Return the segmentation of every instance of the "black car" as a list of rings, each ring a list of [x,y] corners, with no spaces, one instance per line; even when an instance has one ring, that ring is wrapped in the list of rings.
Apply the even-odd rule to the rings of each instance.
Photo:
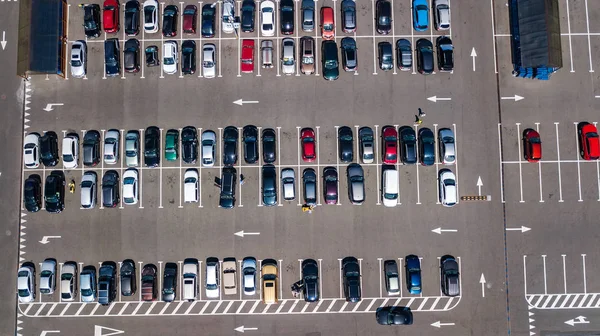
[[[376,28],[378,33],[386,35],[390,33],[392,20],[391,13],[391,3],[386,0],[378,0],[376,4]]]
[[[98,303],[102,305],[109,305],[115,300],[116,296],[116,280],[117,276],[116,271],[116,264],[111,261],[106,261],[101,264],[99,271],[98,284]]]
[[[235,205],[235,194],[237,173],[235,168],[230,167],[226,167],[222,169],[220,181],[220,193],[219,206],[226,208],[233,208]]]
[[[267,128],[262,131],[262,149],[263,161],[266,163],[272,163],[276,161],[276,135],[275,130],[271,129],[272,128]]]
[[[120,186],[120,180],[118,172],[114,170],[108,170],[104,175],[102,181],[103,206],[112,208],[117,206],[120,200],[120,192],[119,194]]]
[[[149,67],[159,66],[160,62],[158,54],[158,47],[154,45],[145,48],[145,52],[146,66]]]
[[[444,72],[449,72],[453,70],[454,61],[453,56],[453,46],[452,41],[449,37],[445,36],[441,36],[437,38],[436,43],[438,63],[438,67],[439,71]]]
[[[356,41],[351,37],[346,37],[341,40],[341,44],[342,64],[345,71],[356,71],[357,67],[357,52]]]
[[[59,213],[63,210],[65,206],[64,202],[65,190],[65,177],[63,172],[59,171],[52,171],[50,175],[46,177],[44,192],[45,207],[48,212],[53,213]]]
[[[321,47],[321,52],[322,60],[323,78],[327,80],[337,80],[339,77],[339,70],[338,53],[337,46],[335,41],[323,41]]]
[[[331,166],[323,168],[323,195],[325,199],[326,204],[337,204],[339,195],[338,194],[338,174],[336,168]]]
[[[191,126],[187,126],[182,129],[181,135],[182,147],[182,160],[186,163],[190,164],[194,164],[197,160],[198,152],[198,146],[197,131],[195,127]]]
[[[131,0],[126,3],[125,8],[125,33],[130,36],[136,36],[139,32],[140,10],[140,5],[138,1],[134,0]]]
[[[268,164],[262,167],[262,192],[263,204],[267,206],[273,206],[277,204],[277,176],[275,166],[271,164]]]
[[[186,75],[194,74],[196,71],[196,45],[195,41],[191,40],[185,40],[182,44],[182,48],[181,52],[182,56],[182,61],[181,65],[182,73]]]
[[[84,166],[89,167],[93,167],[97,165],[100,161],[100,133],[95,130],[90,130],[85,133],[83,141],[83,162]]]
[[[175,5],[169,5],[164,8],[163,15],[163,23],[162,32],[164,37],[173,37],[177,35],[178,7]]]
[[[280,0],[280,15],[281,33],[285,35],[293,34],[294,30],[294,0]]]
[[[224,129],[223,138],[223,164],[226,166],[231,166],[237,164],[237,153],[238,141],[239,133],[237,127],[233,126],[229,126]]]
[[[56,133],[52,131],[47,131],[40,139],[40,157],[43,164],[47,167],[52,167],[57,165],[59,161],[58,146],[58,138]]]
[[[100,36],[101,32],[101,28],[100,7],[98,4],[88,4],[83,6],[84,12],[84,22],[83,24],[86,37],[91,38],[95,38]]]
[[[175,300],[176,296],[177,286],[177,277],[178,279],[177,270],[177,264],[172,262],[165,263],[163,278],[163,282],[162,297],[163,301],[167,302],[171,302]]]
[[[421,74],[426,75],[433,73],[434,68],[433,45],[429,40],[425,39],[419,39],[416,43],[416,47],[417,69]]]
[[[315,302],[320,299],[319,278],[319,271],[318,266],[316,261],[312,259],[307,259],[302,261],[302,272],[303,288],[304,300],[307,302]]]
[[[245,162],[251,164],[255,163],[258,159],[258,130],[256,126],[252,125],[248,125],[243,128],[243,138],[244,158]]]
[[[341,2],[342,24],[342,28],[345,33],[352,33],[356,31],[356,4],[354,0],[345,0]]]
[[[136,293],[137,288],[136,273],[136,269],[134,261],[130,259],[127,259],[122,262],[120,269],[120,282],[121,294],[124,296],[130,296]]]
[[[352,129],[347,126],[343,126],[338,129],[338,136],[339,158],[341,162],[347,163],[353,161],[353,136]]]
[[[378,43],[378,50],[379,66],[381,70],[387,71],[392,70],[394,66],[393,63],[393,56],[392,47],[391,43],[383,41]]]
[[[202,14],[201,31],[202,37],[211,38],[215,36],[216,14],[216,9],[210,4],[205,4],[202,8]]]
[[[344,294],[347,302],[358,302],[361,300],[360,271],[360,267],[358,261],[355,257],[347,257],[342,260],[343,286]]]
[[[422,165],[429,166],[435,164],[435,140],[433,132],[428,128],[421,128],[418,133],[419,155],[419,159]]]
[[[449,296],[456,296],[460,295],[459,265],[454,257],[450,255],[446,255],[440,258],[441,282],[441,288],[444,295]]]
[[[377,308],[376,317],[378,324],[383,325],[411,325],[413,322],[413,315],[409,307],[393,306],[386,306]]]
[[[253,0],[245,0],[242,2],[241,13],[241,28],[243,32],[253,32],[255,23],[255,4]]]
[[[415,164],[417,161],[417,155],[416,151],[417,141],[416,135],[414,129],[408,126],[404,126],[399,128],[399,139],[400,145],[401,159],[404,164]]]
[[[160,132],[157,126],[151,126],[146,129],[144,135],[144,164],[148,167],[157,167],[160,162]]]
[[[38,212],[42,206],[41,197],[41,177],[36,174],[32,174],[25,180],[24,185],[23,199],[24,205],[27,211],[32,212]]]
[[[411,42],[406,39],[398,39],[396,42],[396,61],[398,69],[404,71],[408,71],[412,69],[412,51]]]
[[[124,65],[125,71],[130,73],[139,72],[140,68],[140,42],[136,39],[130,39],[125,42],[124,51]]]
[[[121,68],[120,61],[119,42],[117,38],[111,38],[104,41],[105,57],[105,72],[106,76],[112,77],[120,75]]]

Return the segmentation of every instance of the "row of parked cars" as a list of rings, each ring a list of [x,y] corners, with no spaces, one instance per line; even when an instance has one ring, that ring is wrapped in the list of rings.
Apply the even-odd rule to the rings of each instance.
[[[186,257],[180,271],[178,263],[166,262],[162,271],[162,289],[158,285],[157,280],[160,271],[155,264],[145,264],[140,271],[133,260],[127,259],[118,264],[112,261],[104,261],[97,271],[94,265],[84,265],[80,271],[75,261],[68,261],[61,265],[60,278],[56,277],[58,269],[56,259],[48,258],[41,264],[39,280],[39,292],[43,295],[54,295],[58,281],[61,301],[66,302],[74,301],[79,294],[81,302],[96,302],[107,306],[115,300],[119,288],[122,296],[129,297],[137,293],[139,284],[142,301],[157,301],[159,289],[161,299],[166,302],[171,302],[177,299],[178,291],[177,287],[181,280],[183,287],[180,292],[181,300],[194,301],[200,298],[200,265],[198,259]],[[205,262],[203,285],[204,297],[210,299],[220,299],[224,295],[237,295],[239,290],[246,296],[252,297],[260,290],[260,297],[265,304],[276,304],[279,300],[279,265],[275,259],[266,259],[259,262],[253,257],[245,257],[239,265],[233,257],[224,258],[221,262],[217,257],[208,257]],[[347,302],[358,302],[362,299],[360,263],[357,258],[351,256],[342,259],[343,292]],[[315,302],[321,300],[318,262],[313,259],[304,259],[301,265],[301,279],[296,283],[303,293],[303,297],[306,302]],[[459,264],[453,256],[446,255],[440,258],[440,275],[442,293],[447,296],[460,296]],[[19,303],[34,302],[36,295],[36,267],[32,262],[26,262],[19,268],[17,278]],[[419,256],[409,254],[405,259],[405,286],[410,294],[418,295],[422,293],[421,270]],[[384,261],[383,273],[387,294],[391,296],[399,295],[401,291],[402,281],[396,260]],[[257,289],[260,278],[263,286]]]
[[[600,138],[598,134],[597,127],[593,124],[584,121],[577,124],[577,137],[580,157],[584,160],[596,160],[600,159]],[[525,160],[532,163],[539,162],[542,158],[542,142],[539,132],[531,128],[526,128],[523,132],[522,136],[523,154]]]

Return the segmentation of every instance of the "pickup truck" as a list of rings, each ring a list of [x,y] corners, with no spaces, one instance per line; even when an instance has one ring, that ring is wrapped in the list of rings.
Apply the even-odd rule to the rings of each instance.
[[[110,261],[102,262],[99,272],[98,285],[98,302],[102,305],[108,305],[112,303],[115,298],[116,294],[116,264]]]

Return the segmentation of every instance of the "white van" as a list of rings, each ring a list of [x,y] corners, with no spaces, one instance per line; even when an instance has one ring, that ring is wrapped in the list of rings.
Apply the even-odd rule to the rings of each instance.
[[[394,166],[390,166],[383,171],[382,178],[382,197],[384,206],[389,207],[395,207],[397,204],[398,194],[399,190],[398,185],[399,177],[398,172]]]
[[[199,189],[198,172],[195,168],[187,169],[184,175],[184,202],[187,203],[198,202],[199,194]]]
[[[198,272],[199,268],[198,264],[198,260],[193,258],[188,258],[184,260],[183,273],[183,299],[189,301],[193,301],[197,299],[198,285],[197,278],[198,280]]]

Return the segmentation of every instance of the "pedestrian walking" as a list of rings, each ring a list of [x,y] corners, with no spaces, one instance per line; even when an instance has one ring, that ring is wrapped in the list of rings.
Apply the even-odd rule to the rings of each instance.
[[[422,124],[422,120],[420,119],[418,115],[415,115],[415,121],[414,125],[417,126],[421,125]]]
[[[425,112],[423,112],[421,108],[418,108],[418,116],[420,117],[424,117],[426,116]]]

